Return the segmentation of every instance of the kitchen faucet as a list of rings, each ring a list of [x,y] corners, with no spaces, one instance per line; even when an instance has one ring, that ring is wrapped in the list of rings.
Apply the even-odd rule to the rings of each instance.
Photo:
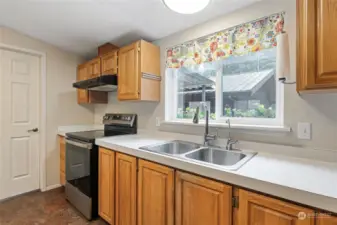
[[[206,104],[205,107],[205,117],[206,115],[205,120],[206,120],[205,125],[204,142],[204,146],[208,146],[209,145],[209,141],[214,140],[217,138],[217,135],[213,135],[209,134],[209,109],[208,111]]]
[[[231,134],[230,132],[231,126],[230,119],[229,119],[225,122],[229,125],[228,126],[229,131],[228,138],[226,146],[226,150],[235,150],[237,149],[233,148],[233,144],[234,145],[239,142],[237,141],[239,140],[235,140],[231,138]]]

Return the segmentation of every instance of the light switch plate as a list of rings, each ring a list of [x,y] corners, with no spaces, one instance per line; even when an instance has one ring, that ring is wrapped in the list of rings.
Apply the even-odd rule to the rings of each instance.
[[[311,140],[311,123],[300,122],[299,124],[298,122],[298,139],[307,140]]]

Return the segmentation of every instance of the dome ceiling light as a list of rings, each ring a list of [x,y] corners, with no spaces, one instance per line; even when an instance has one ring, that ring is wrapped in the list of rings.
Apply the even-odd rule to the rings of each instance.
[[[185,14],[191,14],[196,13],[202,10],[207,7],[208,4],[209,6],[210,0],[163,0],[163,3],[170,9],[178,13]]]

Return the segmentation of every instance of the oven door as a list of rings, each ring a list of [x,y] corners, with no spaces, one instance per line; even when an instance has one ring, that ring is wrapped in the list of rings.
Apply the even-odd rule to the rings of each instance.
[[[93,148],[93,144],[91,143],[83,142],[78,140],[66,138],[66,182],[79,190],[88,197],[92,197],[91,188],[91,181],[90,166],[91,168],[90,162],[91,152]]]

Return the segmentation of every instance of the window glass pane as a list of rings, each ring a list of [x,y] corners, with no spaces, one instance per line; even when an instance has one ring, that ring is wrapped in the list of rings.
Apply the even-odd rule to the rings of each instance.
[[[276,48],[272,48],[247,55],[234,57],[222,61],[222,109],[222,116],[227,117],[267,118],[276,118],[276,80],[275,76],[276,62]]]
[[[215,102],[216,76],[217,70],[221,69],[219,62],[207,63],[187,68],[185,67],[180,68],[176,78],[178,94],[177,92],[177,108],[176,119],[192,119],[198,107],[199,107],[199,119],[205,119],[205,109],[204,105],[206,105],[209,110],[210,114],[210,119],[215,119]],[[204,95],[206,103],[203,103],[203,93],[205,93]]]

